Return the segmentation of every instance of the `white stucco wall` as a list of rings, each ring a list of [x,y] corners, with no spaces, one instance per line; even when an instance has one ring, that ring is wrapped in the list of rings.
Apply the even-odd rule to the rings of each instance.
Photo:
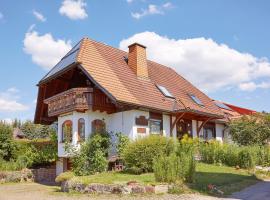
[[[196,120],[192,120],[192,134],[193,138],[196,138],[197,136],[197,121]]]
[[[217,123],[215,124],[216,130],[216,139],[217,141],[221,141],[222,143],[223,139],[223,131],[225,127],[224,124]]]
[[[163,136],[170,137],[170,116],[165,114],[163,114]]]

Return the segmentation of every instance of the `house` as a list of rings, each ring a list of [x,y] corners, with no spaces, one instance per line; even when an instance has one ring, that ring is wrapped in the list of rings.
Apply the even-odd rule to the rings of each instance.
[[[172,69],[147,59],[145,46],[137,43],[131,44],[128,52],[123,51],[84,37],[80,42],[73,47],[38,83],[38,97],[35,116],[35,123],[50,124],[54,122],[58,122],[58,152],[57,173],[64,171],[70,167],[70,163],[64,148],[64,143],[69,142],[76,146],[93,132],[103,129],[114,132],[121,132],[127,135],[131,140],[151,134],[159,134],[168,137],[180,138],[187,133],[192,137],[206,137],[206,139],[216,138],[222,141],[224,129],[226,129],[226,121],[222,121],[225,113],[209,97]]]

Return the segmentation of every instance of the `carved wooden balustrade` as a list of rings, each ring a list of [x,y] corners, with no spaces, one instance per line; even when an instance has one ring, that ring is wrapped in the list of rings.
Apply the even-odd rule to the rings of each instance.
[[[44,103],[48,104],[48,117],[55,116],[73,111],[78,111],[82,112],[91,108],[93,104],[93,88],[74,88],[58,94],[49,98],[44,100]]]

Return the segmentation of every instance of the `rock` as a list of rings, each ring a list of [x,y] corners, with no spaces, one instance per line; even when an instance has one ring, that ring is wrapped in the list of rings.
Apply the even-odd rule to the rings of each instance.
[[[148,193],[155,193],[155,187],[153,186],[145,186],[145,192]]]
[[[85,185],[80,183],[77,183],[76,185],[75,183],[74,190],[78,192],[83,193],[85,192]]]
[[[145,187],[139,185],[135,185],[131,187],[131,193],[136,194],[140,194],[145,193]]]
[[[70,190],[68,181],[65,181],[61,183],[61,191],[64,192],[69,192],[69,190]]]
[[[168,185],[156,185],[155,188],[155,194],[161,194],[168,193]]]

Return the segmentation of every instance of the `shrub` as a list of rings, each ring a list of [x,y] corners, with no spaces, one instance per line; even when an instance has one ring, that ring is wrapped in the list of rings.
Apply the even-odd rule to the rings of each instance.
[[[7,161],[11,160],[16,158],[16,153],[18,148],[17,147],[16,143],[14,142],[12,137],[13,137],[12,127],[9,125],[2,122],[0,122],[0,158],[2,158]]]
[[[173,153],[168,156],[164,155],[155,158],[154,161],[154,167],[153,165],[156,182],[157,181],[162,182],[174,183],[178,181],[194,182],[193,181],[193,180],[195,172],[195,162],[194,157],[192,152],[187,153],[183,152],[179,152],[177,153]]]
[[[209,164],[213,164],[224,163],[226,151],[225,153],[224,145],[219,142],[214,140],[213,141],[205,142],[200,143],[199,147],[201,156],[202,157],[202,161]]]
[[[141,172],[153,172],[153,162],[154,158],[163,155],[169,155],[174,149],[174,144],[173,140],[162,136],[152,136],[145,137],[137,140],[128,144],[123,153],[123,157],[125,164],[128,169],[140,169]]]
[[[239,165],[242,169],[243,168],[249,169],[254,168],[256,160],[255,161],[255,157],[254,153],[253,153],[251,148],[247,147],[241,149],[238,155]]]
[[[70,172],[65,172],[58,175],[55,180],[56,183],[60,183],[66,181],[67,181],[73,178],[74,176],[73,172],[72,172],[68,171]]]
[[[123,157],[123,153],[124,151],[127,147],[130,142],[128,137],[125,135],[119,132],[117,134],[116,132],[117,141],[116,148],[118,156],[121,158]]]
[[[270,116],[260,115],[252,116],[245,116],[237,120],[234,120],[229,124],[232,138],[232,140],[240,145],[263,145],[267,143],[267,142],[270,138]]]
[[[107,157],[108,153],[110,139],[108,134],[92,134],[91,138],[87,139],[87,141],[81,144],[81,147],[79,151],[73,151],[73,155],[72,159],[73,167],[72,169],[76,175],[88,175],[93,174],[97,172],[101,172],[106,171],[108,165],[106,157]]]

